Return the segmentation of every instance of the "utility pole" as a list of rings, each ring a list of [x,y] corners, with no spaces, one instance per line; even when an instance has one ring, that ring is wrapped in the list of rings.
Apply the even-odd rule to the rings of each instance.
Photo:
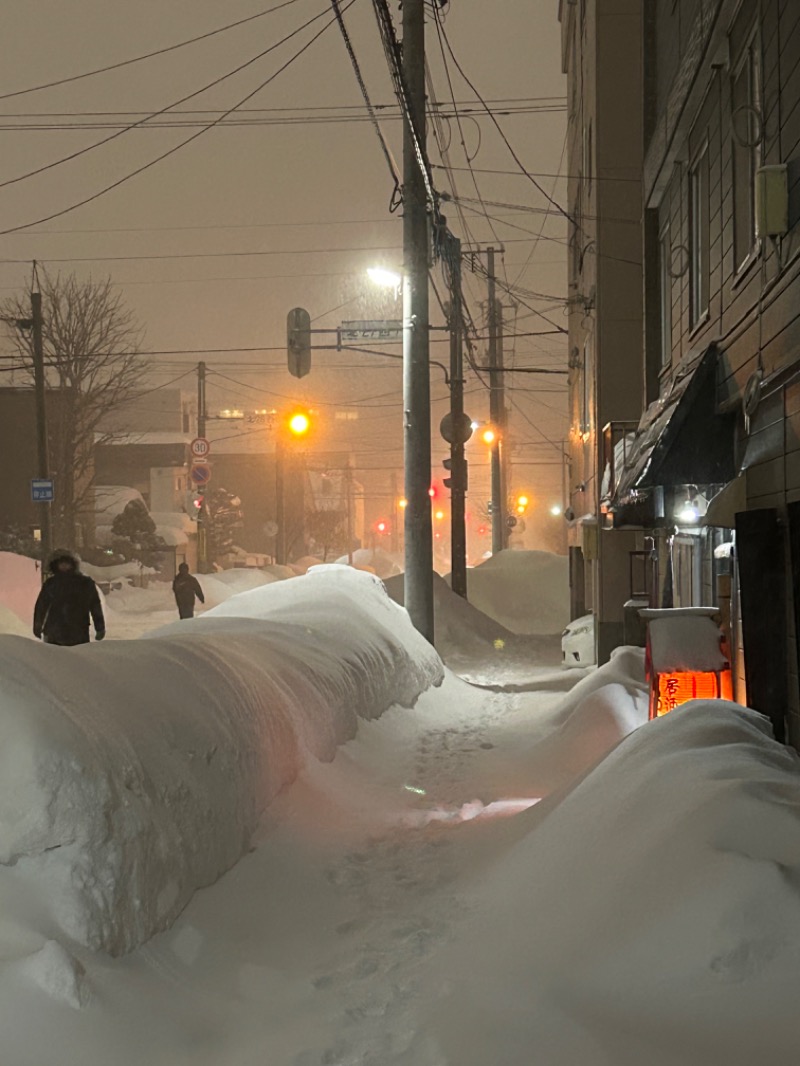
[[[31,302],[34,382],[36,414],[37,451],[38,478],[50,479],[49,447],[47,430],[46,387],[43,347],[43,321],[41,292],[31,291]],[[47,561],[53,550],[51,503],[45,502],[40,505],[40,522],[43,565],[41,569],[42,581],[45,577]]]
[[[206,404],[206,365],[204,361],[199,361],[197,368],[197,437],[206,438],[207,409]],[[208,568],[208,551],[205,501],[198,510],[197,525],[198,569],[202,573],[206,573]]]
[[[346,507],[347,550],[348,564],[353,566],[354,517],[353,514],[353,471],[349,457],[346,464],[345,473]]]
[[[285,495],[285,442],[283,438],[283,427],[279,424],[276,429],[275,446],[275,481],[276,503],[276,519],[277,531],[275,539],[275,563],[281,565],[285,565],[287,561],[287,541]]]
[[[463,362],[461,241],[449,233],[450,255],[450,420],[452,429],[450,446],[451,534],[451,587],[453,592],[465,598],[467,594],[467,558],[465,512],[466,508],[467,472],[463,439],[458,430],[464,420],[463,389]]]
[[[488,353],[490,392],[490,418],[495,431],[495,437],[491,447],[492,551],[494,555],[507,547],[508,530],[506,523],[507,500],[504,473],[504,457],[506,421],[504,395],[502,336],[502,312],[496,296],[495,249],[490,246],[487,251],[488,304],[488,326],[489,342]]]
[[[404,0],[402,14],[402,68],[408,111],[404,118],[403,231],[404,261],[403,296],[403,380],[404,402],[405,510],[405,605],[414,626],[432,644],[434,636],[433,582],[433,544],[430,490],[431,461],[429,354],[429,226],[426,184],[423,172],[425,140],[425,0]]]

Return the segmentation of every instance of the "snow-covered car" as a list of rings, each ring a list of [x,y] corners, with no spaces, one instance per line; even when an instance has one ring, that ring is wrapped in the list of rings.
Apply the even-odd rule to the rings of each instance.
[[[562,661],[564,666],[571,667],[580,667],[595,664],[595,644],[594,617],[591,613],[574,620],[567,625],[562,635]]]

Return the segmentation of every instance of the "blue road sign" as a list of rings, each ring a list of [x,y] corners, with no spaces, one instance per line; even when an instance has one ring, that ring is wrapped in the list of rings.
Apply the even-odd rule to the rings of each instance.
[[[31,498],[33,502],[53,502],[54,498],[54,483],[52,479],[31,479]]]
[[[190,472],[190,477],[193,483],[199,486],[207,484],[210,480],[211,476],[211,470],[209,466],[203,463],[192,465]]]

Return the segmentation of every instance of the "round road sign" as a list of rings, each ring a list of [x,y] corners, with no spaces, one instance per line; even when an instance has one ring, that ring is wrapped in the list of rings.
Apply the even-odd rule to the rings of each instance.
[[[448,443],[457,445],[466,444],[473,432],[471,418],[463,412],[458,419],[454,420],[451,413],[448,412],[442,419],[440,425],[440,432],[442,436]]]
[[[192,466],[190,473],[190,478],[194,484],[199,486],[207,484],[210,480],[211,476],[211,468],[205,464],[196,464]]]
[[[191,442],[190,448],[192,456],[199,459],[207,457],[210,453],[210,443],[206,438],[198,437]]]

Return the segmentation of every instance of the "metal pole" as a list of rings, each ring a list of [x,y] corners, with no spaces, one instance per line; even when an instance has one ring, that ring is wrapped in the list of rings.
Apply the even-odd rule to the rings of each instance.
[[[277,527],[275,542],[275,560],[278,565],[286,565],[286,547],[287,543],[286,530],[285,495],[285,446],[282,436],[282,427],[279,426],[276,431],[275,454],[276,523]]]
[[[508,548],[510,529],[507,522],[510,489],[509,468],[510,449],[508,438],[508,424],[504,385],[504,328],[502,303],[499,299],[496,304],[495,322],[496,326],[496,361],[497,367],[496,386],[491,393],[497,396],[496,402],[499,437],[497,444],[499,463],[500,496],[503,512],[501,526],[502,549]]]
[[[206,433],[207,410],[206,405],[206,363],[200,360],[197,367],[197,436],[205,439]],[[197,529],[198,569],[201,573],[206,573],[208,569],[208,553],[207,532],[205,520],[205,502],[203,501],[198,511],[197,518]]]
[[[347,527],[347,548],[348,564],[353,566],[353,548],[354,532],[353,509],[353,475],[352,468],[348,459],[345,472],[346,484],[346,505]]]
[[[503,497],[501,456],[502,410],[501,376],[498,372],[498,333],[495,267],[495,249],[490,246],[487,251],[488,303],[488,357],[490,389],[490,417],[495,433],[490,452],[492,518],[492,553],[496,554],[505,548],[505,518],[506,504]]]
[[[43,327],[42,298],[40,292],[31,292],[34,386],[35,392],[38,478],[50,479],[49,446],[47,428],[46,397],[46,388],[43,347]],[[52,523],[51,506],[49,502],[40,503],[40,521],[43,562],[41,569],[42,581],[45,577],[47,561],[53,550]]]
[[[405,490],[405,605],[414,626],[432,644],[434,635],[433,580],[433,545],[430,488],[431,471],[428,265],[429,231],[425,182],[415,150],[414,140],[407,116],[404,123],[403,229],[404,257],[403,310],[404,316],[403,345]],[[425,142],[425,0],[403,0],[403,75],[409,98],[410,117],[423,151]]]
[[[451,467],[451,587],[453,592],[467,598],[467,561],[465,507],[467,484],[467,469],[463,443],[451,443],[450,449]],[[452,427],[459,427],[463,420],[463,346],[462,323],[461,256],[461,241],[453,235],[447,235],[451,250],[450,337],[450,411]]]

